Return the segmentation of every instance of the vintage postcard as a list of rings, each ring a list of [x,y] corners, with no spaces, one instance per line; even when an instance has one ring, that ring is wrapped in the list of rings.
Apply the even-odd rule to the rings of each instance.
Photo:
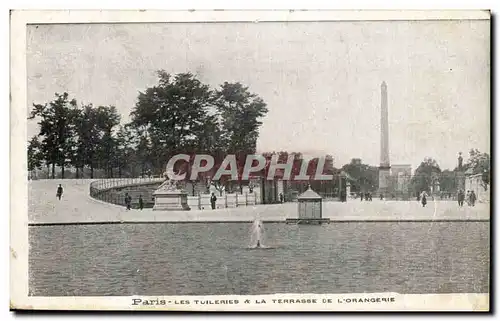
[[[221,11],[77,11],[15,11],[11,11],[11,309],[193,311],[490,311],[490,49],[490,11]]]

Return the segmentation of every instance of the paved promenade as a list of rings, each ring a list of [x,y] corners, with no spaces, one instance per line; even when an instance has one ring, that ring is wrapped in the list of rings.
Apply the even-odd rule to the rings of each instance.
[[[298,214],[297,203],[289,203],[274,205],[262,205],[212,210],[173,211],[154,211],[150,209],[126,211],[124,207],[106,203],[94,199],[89,196],[89,185],[92,180],[40,180],[29,182],[28,187],[29,202],[28,209],[30,224],[65,224],[76,223],[151,222],[243,222],[253,221],[257,217],[265,221],[283,221],[287,218],[296,218]],[[484,220],[489,220],[490,214],[489,204],[478,204],[474,207],[465,206],[460,209],[455,201],[432,201],[424,208],[416,201],[386,201],[374,200],[370,203],[358,200],[350,200],[346,203],[334,202],[323,202],[323,217],[336,221],[409,221]],[[59,202],[55,196],[57,187],[60,182],[64,188],[64,196]]]

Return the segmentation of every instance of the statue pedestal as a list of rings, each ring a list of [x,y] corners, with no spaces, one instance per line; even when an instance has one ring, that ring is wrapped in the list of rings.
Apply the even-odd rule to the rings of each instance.
[[[153,194],[155,201],[154,205],[153,210],[168,211],[175,211],[190,210],[190,209],[187,203],[187,193],[180,189],[176,188],[174,184],[167,184],[170,182],[166,182],[159,187]]]

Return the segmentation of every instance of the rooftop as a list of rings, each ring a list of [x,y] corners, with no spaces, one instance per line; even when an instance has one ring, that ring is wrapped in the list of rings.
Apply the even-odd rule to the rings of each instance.
[[[301,199],[322,199],[320,195],[319,195],[311,189],[310,185],[307,190],[305,192],[298,196],[299,201]]]

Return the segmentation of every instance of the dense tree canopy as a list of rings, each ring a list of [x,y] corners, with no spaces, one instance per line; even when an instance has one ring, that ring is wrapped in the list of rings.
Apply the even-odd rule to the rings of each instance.
[[[411,183],[413,191],[419,193],[423,191],[430,192],[434,183],[438,181],[441,173],[441,170],[436,160],[429,158],[425,158],[423,162],[419,165],[415,172],[414,176],[412,178]]]
[[[356,192],[371,192],[375,191],[378,187],[378,168],[376,167],[363,164],[361,159],[357,158],[353,158],[350,163],[343,166],[342,168],[353,180],[352,184],[351,191]]]
[[[78,106],[76,99],[70,99],[68,93],[56,94],[53,101],[43,104],[34,104],[29,118],[38,120],[40,130],[37,136],[30,139],[28,149],[28,168],[33,171],[43,166],[52,167],[51,176],[55,178],[56,168],[63,170],[61,175],[64,179],[64,168],[68,166],[76,170],[76,176],[83,176],[83,171],[90,171],[90,177],[94,177],[94,170],[98,170],[106,177],[148,175],[162,175],[169,158],[176,154],[185,153],[193,155],[203,153],[213,155],[216,159],[215,171],[227,153],[235,153],[238,157],[238,162],[244,162],[246,155],[255,153],[258,131],[267,112],[266,104],[263,100],[240,83],[223,83],[218,90],[213,90],[190,73],[170,74],[160,69],[157,84],[139,93],[136,104],[130,115],[131,120],[128,124],[120,125],[121,118],[115,106],[94,106],[90,104]]]

